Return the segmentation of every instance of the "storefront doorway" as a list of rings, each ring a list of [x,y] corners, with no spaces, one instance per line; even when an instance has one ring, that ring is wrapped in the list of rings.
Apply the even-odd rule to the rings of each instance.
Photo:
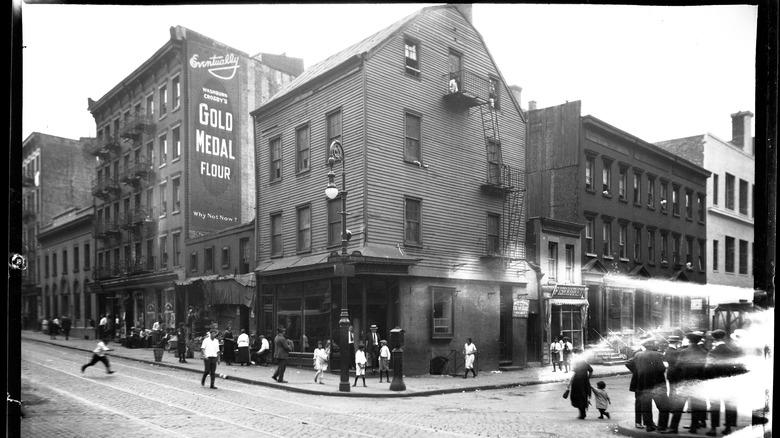
[[[499,359],[500,363],[508,364],[512,364],[512,320],[513,298],[512,290],[511,286],[500,286],[500,299],[499,306],[500,310],[499,335]]]
[[[575,348],[583,348],[582,312],[581,306],[575,305],[552,305],[551,324],[551,334],[553,339],[558,336],[566,336]]]

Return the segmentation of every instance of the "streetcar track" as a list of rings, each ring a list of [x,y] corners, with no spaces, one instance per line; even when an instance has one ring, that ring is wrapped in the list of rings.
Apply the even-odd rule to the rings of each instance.
[[[445,434],[452,436],[472,436],[434,428],[389,420],[374,416],[355,413],[347,413],[319,406],[296,402],[286,399],[263,395],[244,390],[224,389],[226,391],[230,391],[255,398],[291,405],[306,409],[315,409],[325,413],[375,422],[381,422],[393,426],[401,426],[439,435]],[[303,422],[299,419],[283,415],[255,409],[243,404],[239,404],[225,400],[220,400],[227,403],[257,412],[300,423],[318,426],[343,433],[373,437],[377,436],[355,431],[348,431],[334,428],[328,425],[319,424],[312,422]],[[126,368],[168,378],[173,378],[185,382],[191,383],[193,381],[178,376],[149,369],[140,365],[120,363],[116,360],[112,362],[112,366],[117,365]],[[195,395],[199,397],[206,397],[199,393],[177,387],[155,382],[155,384],[178,391],[182,393]],[[147,382],[140,378],[122,374],[126,377]],[[64,355],[71,355],[75,356],[75,352],[63,351]],[[243,388],[247,386],[236,382],[230,382]]]

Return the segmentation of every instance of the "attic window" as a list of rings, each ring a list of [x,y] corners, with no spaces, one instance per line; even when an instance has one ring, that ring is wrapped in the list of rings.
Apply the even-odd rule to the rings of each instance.
[[[409,39],[405,39],[405,46],[404,50],[405,54],[405,69],[406,73],[419,78],[420,73],[419,66],[419,44],[416,42]]]

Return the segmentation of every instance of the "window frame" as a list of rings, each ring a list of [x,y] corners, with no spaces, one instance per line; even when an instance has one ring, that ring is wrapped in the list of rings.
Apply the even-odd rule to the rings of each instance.
[[[651,229],[647,228],[647,238],[648,264],[655,265],[655,229]]]
[[[627,202],[627,181],[628,167],[623,165],[619,165],[618,192],[618,197],[620,201]]]
[[[612,219],[602,218],[602,258],[612,260],[614,259],[611,252],[612,248],[612,241],[611,237],[612,227]]]
[[[171,145],[172,157],[171,162],[175,162],[181,159],[181,123],[171,128]]]
[[[559,253],[558,248],[558,241],[548,241],[547,256],[547,275],[549,280],[553,280],[557,282],[558,276]]]
[[[584,230],[585,250],[586,256],[597,257],[597,253],[595,247],[595,239],[594,235],[595,231],[595,216],[589,215],[585,215],[586,222]]]
[[[585,156],[584,170],[585,174],[585,183],[584,187],[585,191],[591,193],[595,193],[595,165],[597,154],[586,151]]]
[[[343,125],[344,121],[342,108],[340,107],[325,113],[326,139],[325,152],[325,162],[327,162],[330,156],[330,146],[332,142],[336,140],[342,143],[343,133]],[[338,116],[338,135],[331,131],[331,118],[335,117]]]
[[[311,170],[311,132],[309,123],[308,122],[299,126],[295,130],[295,135],[296,157],[295,161],[296,165],[296,174],[300,174],[305,173]],[[300,133],[305,131],[306,135],[305,145],[301,144]],[[305,153],[305,157],[301,156]]]
[[[172,197],[171,202],[171,214],[176,214],[181,212],[181,175],[171,176]]]
[[[610,198],[612,197],[612,168],[613,160],[610,158],[602,157],[602,182],[601,180],[602,188],[602,196]]]
[[[230,246],[223,246],[221,249],[221,267],[224,269],[229,269],[230,267]]]
[[[167,131],[163,131],[162,133],[158,133],[157,139],[158,141],[158,160],[159,158],[158,168],[166,167],[167,163],[167,156],[168,148],[167,135]]]
[[[748,268],[749,264],[749,245],[748,241],[739,238],[738,253],[737,259],[738,259],[737,273],[741,275],[747,275],[749,272]]]
[[[726,173],[725,184],[725,195],[724,208],[731,210],[735,210],[736,207],[735,202],[736,178],[735,176],[728,173]]]
[[[486,218],[486,227],[485,240],[486,244],[484,249],[486,254],[491,255],[498,255],[502,254],[500,234],[501,226],[501,214],[487,213]]]
[[[330,248],[335,247],[341,244],[341,240],[342,224],[341,226],[342,216],[340,212],[341,202],[340,196],[333,199],[328,199],[326,202],[328,226],[327,231],[327,246]]]
[[[204,274],[212,273],[216,272],[214,244],[210,246],[204,246],[203,251],[204,249]]]
[[[618,230],[619,230],[618,237],[618,257],[620,261],[628,261],[627,247],[628,231],[628,223],[624,221],[619,221],[619,225]]]
[[[181,233],[182,232],[179,231],[171,233],[172,239],[173,258],[173,262],[172,266],[176,267],[181,266]]]
[[[160,268],[167,269],[168,265],[167,239],[167,234],[158,236],[158,252],[160,256]]]
[[[634,169],[633,176],[633,202],[635,206],[642,206],[642,172]]]
[[[165,118],[168,112],[167,81],[158,86],[157,97],[158,95],[159,120]]]
[[[403,240],[405,246],[422,247],[423,243],[422,233],[423,235],[422,210],[422,199],[417,197],[405,196],[404,199],[404,225]],[[410,225],[409,211],[410,203],[416,203],[418,213],[415,221],[411,221],[417,224],[417,240],[412,240],[408,238],[409,232],[409,223]]]
[[[197,273],[199,269],[198,251],[196,250],[197,251],[192,251],[190,255],[190,272],[195,273]]]
[[[719,270],[719,239],[713,239],[712,242],[712,266],[713,272],[718,272]]]
[[[268,143],[269,159],[269,183],[281,181],[283,176],[282,139],[280,134],[269,139]]]
[[[182,74],[178,73],[172,77],[171,80],[172,105],[171,112],[174,112],[180,108],[181,104],[181,75]]]
[[[457,293],[456,289],[452,287],[434,286],[430,286],[431,318],[431,339],[453,339],[454,335],[455,297]],[[443,319],[447,321],[447,325],[441,325]],[[437,314],[437,307],[441,309],[439,314]],[[444,331],[440,330],[444,327]],[[448,313],[448,315],[443,314]]]
[[[724,272],[732,274],[736,273],[736,263],[735,259],[736,253],[736,238],[729,236],[725,236],[725,250],[724,257],[725,259]],[[729,248],[729,242],[731,242],[731,248]]]
[[[716,172],[712,174],[713,178],[713,197],[712,199],[713,205],[718,205],[719,193],[719,176]]]
[[[282,212],[273,212],[269,214],[269,224],[270,240],[269,242],[270,258],[281,257],[284,253],[283,249],[282,216]],[[275,221],[278,220],[278,225],[277,227]],[[278,245],[276,243],[278,237]]]
[[[413,163],[416,161],[422,163],[422,115],[416,111],[404,110],[404,135],[403,158],[405,162]],[[416,119],[417,119],[418,135],[417,139],[410,137],[409,126],[410,117]],[[415,147],[416,151],[416,157],[409,153],[410,151],[410,140],[417,142]]]
[[[418,40],[408,36],[404,36],[404,70],[405,74],[416,79],[421,78],[420,53],[420,44]],[[414,50],[415,59],[413,59],[408,56],[409,52],[407,48],[413,46]],[[409,60],[412,60],[417,66],[410,65]]]
[[[739,193],[738,210],[739,214],[748,216],[749,205],[748,198],[749,186],[749,182],[739,177],[739,184],[738,189]]]
[[[313,248],[312,237],[312,224],[313,214],[310,202],[296,207],[296,253],[306,253],[311,252]],[[308,224],[306,228],[302,228],[301,216],[303,212],[308,212]],[[309,245],[304,245],[307,239]],[[308,235],[308,239],[304,238]]]

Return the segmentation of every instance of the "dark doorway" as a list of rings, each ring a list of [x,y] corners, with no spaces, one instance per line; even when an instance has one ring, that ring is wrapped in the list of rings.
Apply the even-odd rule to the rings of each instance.
[[[540,362],[541,360],[540,354],[541,350],[542,334],[540,331],[539,313],[529,313],[527,325],[528,323],[527,352],[527,360],[530,362]]]
[[[512,314],[513,298],[511,286],[500,286],[500,304],[499,308],[500,314],[499,339],[500,355],[499,362],[512,364]]]

